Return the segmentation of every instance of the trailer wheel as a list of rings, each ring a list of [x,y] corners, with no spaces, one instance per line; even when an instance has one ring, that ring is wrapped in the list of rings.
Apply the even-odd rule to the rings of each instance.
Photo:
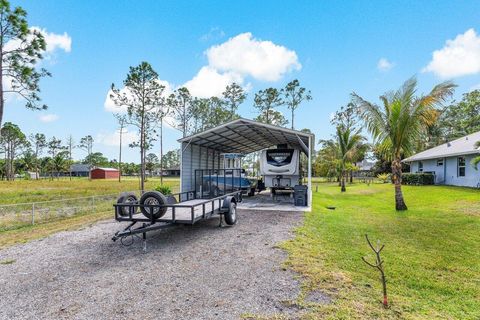
[[[138,199],[134,193],[129,192],[125,192],[120,194],[120,196],[117,200],[117,204],[133,204],[137,203]],[[129,216],[129,212],[132,208],[127,206],[125,207],[121,207],[119,210],[119,215],[122,216]],[[133,209],[132,215],[137,213],[137,207],[133,207]]]
[[[236,224],[237,217],[236,210],[236,203],[233,201],[231,201],[229,205],[229,209],[228,212],[225,212],[224,217],[225,217],[225,221],[227,225],[232,225]]]
[[[141,206],[146,205],[159,206],[168,204],[167,198],[161,193],[157,191],[151,191],[144,193],[141,197],[139,202]],[[144,216],[150,219],[158,219],[162,217],[168,209],[166,207],[160,208],[162,207],[151,207],[153,208],[145,207],[139,207]]]

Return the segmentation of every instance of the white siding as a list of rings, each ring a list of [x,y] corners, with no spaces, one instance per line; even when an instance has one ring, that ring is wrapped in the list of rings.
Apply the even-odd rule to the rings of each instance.
[[[476,187],[480,182],[480,170],[476,170],[471,164],[471,160],[475,157],[472,155],[465,155],[466,162],[465,171],[465,176],[463,177],[458,176],[458,157],[452,157],[444,158],[443,166],[437,166],[437,159],[423,160],[423,172],[435,172],[436,178],[435,183],[438,184],[454,185],[459,186]],[[410,172],[414,173],[418,172],[419,161],[415,161],[411,163]]]

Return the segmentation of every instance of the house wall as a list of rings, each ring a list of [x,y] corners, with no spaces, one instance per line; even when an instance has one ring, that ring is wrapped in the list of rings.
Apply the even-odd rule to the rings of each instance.
[[[94,179],[111,179],[118,178],[119,176],[119,171],[107,171],[99,169],[95,169],[91,171],[91,178]]]
[[[475,155],[465,155],[466,160],[465,175],[464,177],[458,177],[458,157],[450,157],[444,158],[444,162],[443,166],[437,166],[437,159],[423,160],[423,172],[435,172],[436,178],[435,183],[438,184],[454,185],[459,186],[476,187],[480,181],[480,170],[477,170],[470,164]],[[411,168],[410,173],[418,173],[419,161],[415,161],[411,163]]]

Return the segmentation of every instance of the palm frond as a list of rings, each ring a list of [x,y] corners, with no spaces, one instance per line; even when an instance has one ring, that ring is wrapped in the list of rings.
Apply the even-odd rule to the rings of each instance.
[[[352,93],[352,98],[355,103],[359,109],[360,116],[364,119],[366,123],[367,129],[372,135],[376,139],[382,139],[386,131],[387,124],[385,114],[381,113],[380,107],[365,100],[361,97],[355,93]]]
[[[476,169],[474,170],[478,170],[478,166],[480,162],[480,156],[476,156],[478,157],[473,158],[471,162],[472,166]]]

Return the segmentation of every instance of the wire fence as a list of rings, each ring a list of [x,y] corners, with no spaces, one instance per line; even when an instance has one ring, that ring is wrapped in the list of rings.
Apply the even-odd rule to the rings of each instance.
[[[113,205],[119,197],[119,193],[113,194],[99,195],[84,197],[80,197],[45,201],[0,205],[0,231],[4,231],[19,228],[24,226],[44,223],[84,214],[112,211],[113,218]],[[140,191],[131,191],[139,197],[140,197]],[[171,192],[177,192],[176,188]]]

